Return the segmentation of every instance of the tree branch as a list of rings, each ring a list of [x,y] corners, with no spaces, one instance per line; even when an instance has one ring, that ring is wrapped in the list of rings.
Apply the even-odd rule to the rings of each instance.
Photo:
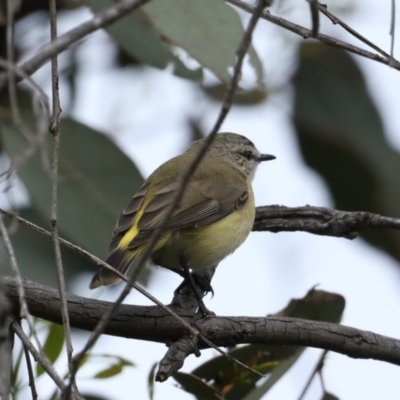
[[[355,212],[341,211],[328,208],[308,206],[292,208],[278,205],[257,207],[255,221],[253,227],[253,231],[287,232],[302,231],[319,235],[339,237],[350,239],[357,237],[358,232],[378,228],[386,228],[400,230],[400,219],[383,216],[367,212]]]
[[[219,346],[229,346],[247,343],[290,345],[314,347],[337,352],[353,358],[378,360],[400,365],[400,340],[383,336],[375,333],[331,323],[273,316],[267,317],[225,317],[211,316],[197,321],[198,330],[208,339]],[[122,304],[119,308],[103,333],[116,336],[162,343],[176,342],[188,334],[179,322],[157,306],[139,306]],[[54,289],[25,279],[24,288],[30,313],[34,316],[61,324],[61,304],[58,291]],[[67,297],[71,326],[78,329],[92,330],[105,312],[110,307],[111,303],[68,294]],[[15,279],[6,277],[4,281],[4,290],[11,303],[16,305],[15,309],[18,313],[18,291]],[[188,309],[179,309],[182,317],[189,319],[193,316],[193,311]],[[209,348],[200,341],[199,348]],[[172,309],[177,306],[172,304]]]
[[[390,57],[383,57],[377,54],[337,39],[330,36],[318,33],[315,39],[328,45],[348,51],[352,53],[390,66],[400,71],[400,62]],[[298,35],[305,39],[312,38],[313,36],[313,32],[306,28],[282,18],[273,15],[267,11],[263,11],[261,18],[281,27]],[[225,0],[226,2],[235,6],[247,12],[252,13],[254,12],[254,7],[247,3],[241,0]]]

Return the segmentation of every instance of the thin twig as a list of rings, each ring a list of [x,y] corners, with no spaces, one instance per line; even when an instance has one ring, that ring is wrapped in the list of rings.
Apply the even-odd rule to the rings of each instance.
[[[174,198],[169,206],[165,216],[147,244],[139,261],[137,267],[130,276],[127,283],[117,299],[99,322],[88,341],[81,352],[75,358],[75,365],[79,365],[86,352],[92,347],[102,333],[117,309],[129,293],[141,269],[151,254],[157,242],[161,236],[172,215],[182,198],[187,185],[192,175],[200,163],[211,144],[230,109],[240,77],[243,60],[250,44],[253,31],[265,5],[265,0],[260,0],[251,18],[242,40],[238,48],[236,61],[232,78],[230,81],[224,101],[222,105],[220,113],[214,126],[208,137],[205,140],[194,160],[188,167],[182,176],[180,186]],[[192,333],[197,336],[199,333],[191,328]],[[213,345],[218,352],[222,351]],[[225,352],[224,355],[228,356]]]
[[[66,389],[66,385],[48,360],[48,359],[42,356],[37,350],[31,342],[17,321],[14,320],[10,323],[13,330],[32,355],[36,361],[40,363],[49,376],[54,382],[61,391],[63,391]]]
[[[26,302],[25,297],[23,286],[23,281],[19,266],[16,257],[8,232],[3,220],[3,217],[0,217],[0,232],[3,239],[4,244],[9,256],[11,267],[14,273],[18,283],[18,287],[20,302],[20,318],[26,318],[28,322],[31,333],[33,334],[38,345],[40,344],[36,334],[36,330],[30,316]]]
[[[3,220],[3,215],[0,218],[0,232],[10,259],[11,267],[14,272],[16,281],[18,284],[19,306],[19,318],[25,318],[28,324],[29,330],[35,341],[38,349],[38,351],[36,350],[40,355],[42,359],[46,360],[47,363],[50,364],[49,360],[44,352],[38,337],[36,329],[31,316],[29,312],[25,296],[23,281],[22,277],[15,254],[13,246]]]
[[[41,100],[43,102],[44,106],[48,108],[48,100],[47,96],[43,90],[30,75],[29,73],[25,72],[23,68],[19,66],[14,63],[4,59],[0,58],[0,66],[7,70],[12,70],[13,74],[17,76],[18,80],[26,80],[29,85],[30,85],[37,95]]]
[[[82,24],[68,32],[58,38],[56,42],[47,44],[40,49],[36,55],[20,66],[27,76],[32,74],[49,60],[53,55],[58,54],[64,51],[71,45],[89,34],[114,22],[130,12],[151,0],[125,0],[119,2],[111,7],[96,14],[94,18]],[[354,54],[388,65],[393,62],[392,68],[400,70],[400,62],[391,58],[383,57],[358,47],[334,38],[328,35],[318,34],[316,39],[329,45],[346,50]],[[312,31],[306,28],[282,18],[273,15],[268,12],[263,12],[261,18],[269,21],[306,39],[313,36]],[[254,7],[241,0],[225,0],[226,2],[236,6],[250,13],[254,14]],[[0,89],[3,88],[6,82],[6,77],[0,75]],[[22,77],[20,75],[16,81],[20,81]]]
[[[319,372],[323,366],[324,360],[328,352],[326,349],[325,351],[323,351],[319,358],[317,363],[310,376],[307,382],[298,399],[299,400],[303,400],[306,394],[310,387],[312,382],[315,377]]]
[[[378,46],[363,36],[343,21],[336,16],[329,12],[326,5],[323,5],[317,2],[317,6],[318,10],[331,20],[332,23],[339,25],[349,33],[353,36],[373,49],[385,57],[389,62],[392,57],[386,52]]]
[[[320,25],[319,19],[318,0],[307,0],[309,4],[310,8],[311,17],[312,25],[312,36],[313,38],[317,38],[319,31],[319,23]]]
[[[391,58],[383,57],[378,54],[371,52],[324,34],[319,33],[316,39],[324,43],[350,52],[357,55],[379,62],[386,65],[389,65]],[[305,39],[312,37],[312,31],[297,24],[291,22],[285,19],[272,15],[270,12],[266,11],[262,13],[261,18],[269,21],[274,24],[294,33]],[[226,2],[250,13],[254,13],[254,7],[241,0],[225,0]],[[394,59],[393,60],[393,65],[390,66],[400,71],[400,62]],[[381,53],[384,50],[380,50]]]
[[[5,293],[3,278],[4,271],[2,270],[0,264],[0,399],[9,399],[11,391],[12,357],[12,349],[13,345],[11,341],[13,339],[10,335],[9,325],[8,321],[9,317],[12,313],[11,303]]]
[[[52,162],[52,186],[51,215],[52,237],[54,246],[55,258],[57,269],[57,275],[60,297],[62,306],[61,310],[62,314],[67,354],[69,372],[71,377],[71,385],[68,385],[67,389],[63,395],[65,399],[69,399],[72,388],[77,395],[79,392],[73,372],[73,365],[72,360],[73,354],[68,307],[66,297],[66,287],[59,238],[57,223],[58,187],[58,170],[60,142],[60,120],[61,108],[59,92],[58,57],[55,54],[51,59],[52,83],[52,119],[49,129],[54,138]],[[50,0],[49,2],[51,41],[57,40],[57,13],[55,0]]]
[[[31,361],[29,351],[24,342],[23,344],[24,354],[25,356],[28,373],[29,381],[29,385],[31,389],[32,400],[34,400],[38,398],[38,394],[36,388],[35,381],[35,377],[34,375]]]
[[[31,75],[43,65],[53,56],[59,54],[67,49],[72,44],[101,28],[107,26],[150,1],[151,0],[121,0],[114,5],[96,14],[93,18],[86,22],[58,37],[57,40],[47,44],[40,49],[37,54],[27,61],[23,63],[20,67],[24,70],[26,74]],[[5,77],[0,77],[0,89],[5,85]]]
[[[391,0],[391,16],[390,31],[389,33],[391,37],[390,52],[390,59],[391,63],[388,65],[392,66],[394,59],[394,49],[395,35],[396,9],[396,0]]]
[[[14,63],[15,56],[14,51],[14,24],[15,0],[7,0],[7,16],[6,37],[7,59],[8,63],[10,64]],[[8,88],[10,104],[12,115],[13,120],[16,125],[23,126],[21,120],[18,106],[16,85],[15,78],[15,74],[12,68],[7,70],[8,80]],[[21,133],[25,131],[24,129],[21,129]]]
[[[15,126],[30,142],[28,146],[26,146],[18,156],[13,158],[8,169],[0,174],[0,179],[4,176],[8,179],[34,154],[44,141],[47,131],[48,121],[49,116],[48,105],[48,98],[40,86],[28,75],[19,67],[15,65],[15,64],[0,58],[0,65],[8,71],[12,71],[13,75],[26,79],[31,86],[35,93],[33,100],[33,109],[38,121],[37,127],[38,133],[34,134],[23,122],[20,118],[16,120],[15,113],[12,112],[12,118]],[[11,96],[10,98],[10,104],[12,103]],[[16,104],[17,99],[15,99]]]

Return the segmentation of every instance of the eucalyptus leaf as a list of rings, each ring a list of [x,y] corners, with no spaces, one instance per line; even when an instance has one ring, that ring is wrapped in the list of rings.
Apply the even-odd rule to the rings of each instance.
[[[122,210],[143,181],[142,176],[132,161],[106,136],[72,119],[62,119],[61,124],[61,136],[58,187],[58,219],[57,224],[60,235],[101,258],[107,255],[113,227]],[[40,149],[19,168],[18,172],[29,192],[32,207],[43,219],[50,219],[51,201],[51,175],[48,167],[51,157],[52,137],[49,133]],[[6,152],[12,160],[22,154],[30,144],[8,118],[3,118],[0,127],[1,138]],[[30,109],[20,106],[26,124],[34,131],[36,122]],[[143,269],[142,282],[146,282],[150,269]],[[27,96],[20,93],[21,97]]]
[[[155,377],[156,369],[158,365],[158,362],[155,362],[151,368],[148,377],[148,388],[149,396],[150,400],[153,400],[154,396],[155,384]]]
[[[140,10],[139,10],[120,19],[106,28],[107,31],[116,42],[126,52],[137,60],[143,63],[159,69],[165,69],[171,63],[174,67],[174,74],[185,79],[190,79],[198,81],[202,79],[202,68],[192,70],[186,67],[178,57],[169,48],[163,40],[159,32],[150,24],[147,16]],[[115,4],[113,0],[84,0],[84,3],[90,7],[95,13]]]
[[[261,378],[257,375],[237,366],[224,356],[218,356],[195,369],[190,375],[196,377],[214,389],[227,400],[252,399],[261,398],[285,373],[293,365],[305,349],[298,346],[268,345],[247,345],[228,351],[231,356],[263,374],[269,374],[266,381],[257,386]],[[342,316],[345,305],[345,300],[341,295],[320,290],[311,289],[303,299],[292,299],[285,308],[273,316],[291,317],[338,323]],[[192,386],[191,392],[198,396],[194,391],[197,386]]]
[[[228,70],[234,66],[236,53],[244,33],[241,21],[236,11],[222,0],[154,0],[144,6],[143,10],[155,28],[173,44],[185,50],[203,66],[209,69],[225,83],[229,82],[230,78]],[[263,66],[254,49],[250,47],[249,51],[250,61],[256,72],[258,85],[262,87],[263,77]]]
[[[54,245],[51,237],[42,234],[26,226],[15,221],[12,221],[8,224],[10,237],[21,273],[23,276],[49,286],[57,287],[58,283],[54,252]],[[94,265],[86,258],[74,251],[62,245],[61,251],[64,268],[64,275],[68,283],[74,277],[83,272],[93,271]],[[52,229],[51,228],[49,219],[46,218],[31,206],[30,208],[19,210],[19,215],[23,218],[40,226],[48,230]],[[5,264],[7,273],[12,274],[10,260],[6,257]]]
[[[201,400],[205,400],[222,399],[222,398],[216,389],[213,388],[213,387],[194,375],[180,372],[179,372],[174,375],[174,379],[180,384],[183,389],[189,393],[193,394],[197,399]]]
[[[47,337],[43,346],[43,350],[50,362],[53,364],[55,363],[61,353],[64,343],[64,329],[62,325],[57,324],[53,323],[49,323],[49,331]],[[36,363],[36,373],[38,377],[44,373],[45,371],[40,363]]]
[[[324,45],[307,43],[300,47],[300,64],[293,81],[295,93],[294,123],[303,155],[307,164],[321,174],[328,185],[334,200],[336,208],[349,211],[366,211],[383,215],[396,217],[400,216],[400,184],[400,154],[389,144],[379,112],[371,97],[362,72],[351,56],[344,51]],[[400,234],[394,230],[366,230],[360,234],[370,243],[384,250],[400,261]]]

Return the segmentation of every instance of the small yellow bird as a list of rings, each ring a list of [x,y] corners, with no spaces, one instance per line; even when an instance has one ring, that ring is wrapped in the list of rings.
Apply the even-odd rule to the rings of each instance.
[[[155,264],[176,271],[196,270],[214,266],[238,248],[246,239],[252,228],[255,215],[255,203],[251,183],[259,162],[276,159],[273,155],[261,154],[250,140],[241,135],[233,133],[220,133],[215,138],[201,162],[189,181],[180,204],[174,212],[164,232],[154,247],[150,260]],[[162,165],[151,174],[123,211],[114,229],[109,253],[106,262],[124,274],[138,261],[148,241],[163,219],[169,206],[180,187],[182,175],[192,163],[202,146],[205,138],[192,143],[183,154],[173,158]],[[99,267],[90,284],[91,289],[104,285],[113,285],[121,280],[116,274],[104,267]]]

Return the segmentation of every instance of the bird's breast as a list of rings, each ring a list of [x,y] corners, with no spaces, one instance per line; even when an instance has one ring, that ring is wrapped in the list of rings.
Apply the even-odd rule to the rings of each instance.
[[[189,268],[194,269],[208,268],[217,264],[234,251],[242,244],[249,234],[254,223],[255,211],[254,197],[250,188],[248,200],[244,206],[218,221],[206,226],[199,228],[188,228],[179,230],[174,232],[168,245],[157,251],[153,258],[154,262],[159,265],[176,269],[181,268],[180,261],[183,257],[186,261]]]

